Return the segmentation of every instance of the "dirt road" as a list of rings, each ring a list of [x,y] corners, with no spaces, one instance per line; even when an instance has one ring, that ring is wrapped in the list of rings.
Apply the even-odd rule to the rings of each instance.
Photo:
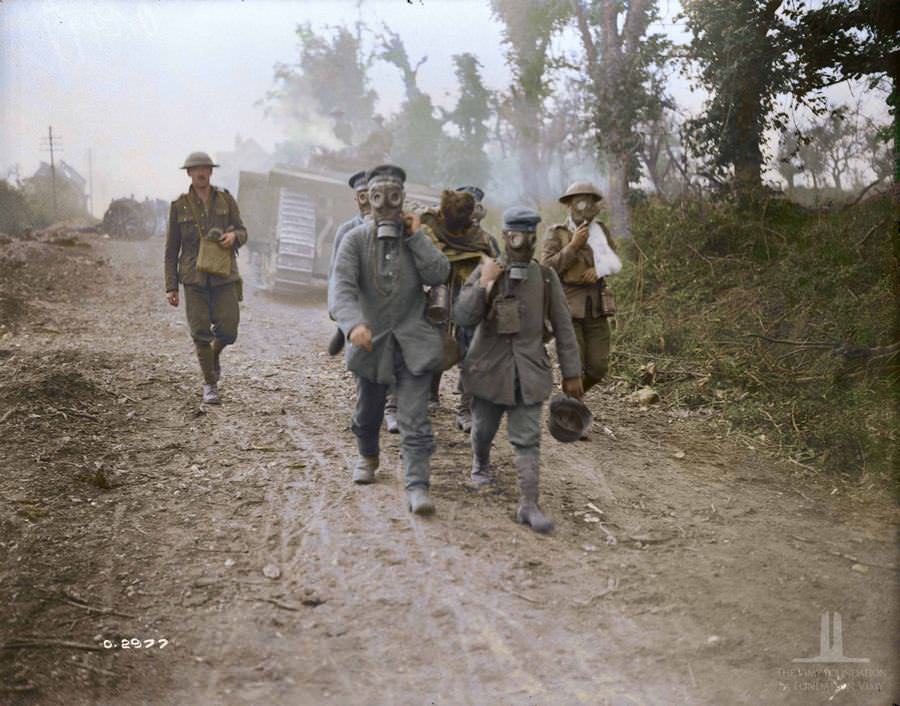
[[[558,525],[554,535],[542,537],[513,523],[516,495],[511,449],[502,430],[496,453],[500,487],[482,495],[468,487],[468,440],[452,428],[455,376],[444,377],[443,408],[433,419],[439,448],[433,463],[434,519],[413,518],[404,507],[396,437],[386,437],[379,483],[355,488],[348,479],[355,446],[348,428],[354,385],[341,362],[323,354],[331,329],[319,298],[288,302],[247,291],[239,341],[223,357],[222,407],[200,408],[196,367],[182,312],[166,306],[161,288],[161,242],[119,243],[85,235],[78,241],[7,243],[0,266],[0,614],[0,702],[14,704],[191,704],[412,704],[456,705],[642,704],[889,704],[897,699],[897,513],[886,493],[867,481],[827,478],[783,462],[705,417],[664,405],[641,411],[614,385],[588,397],[597,417],[590,441],[563,446],[544,434],[542,504]],[[828,614],[844,656],[867,662],[795,662],[820,655],[821,614]],[[144,641],[140,648],[119,646],[132,638]]]

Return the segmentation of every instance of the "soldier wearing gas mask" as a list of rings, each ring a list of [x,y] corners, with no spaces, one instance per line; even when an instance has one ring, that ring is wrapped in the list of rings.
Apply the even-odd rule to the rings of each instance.
[[[357,401],[351,425],[357,440],[359,455],[353,470],[353,481],[360,484],[373,483],[379,463],[379,433],[384,414],[385,397],[390,386],[395,385],[405,484],[409,509],[419,515],[435,512],[429,493],[429,464],[433,449],[433,436],[427,411],[428,395],[433,371],[440,366],[443,354],[440,332],[426,320],[423,287],[443,284],[450,274],[450,264],[426,236],[416,215],[403,213],[405,171],[393,165],[380,165],[367,173],[371,218],[344,235],[334,266],[331,308],[336,321],[349,340],[345,361],[357,380]]]
[[[446,329],[447,345],[455,344],[456,356],[445,357],[444,369],[455,364],[454,358],[464,356],[470,342],[473,330],[454,325],[450,320],[453,308],[463,285],[484,256],[495,257],[499,252],[492,237],[480,227],[479,223],[485,212],[479,201],[484,193],[476,187],[461,187],[453,191],[443,190],[439,208],[426,209],[421,215],[423,227],[435,245],[447,258],[451,265],[451,274],[445,286],[430,293],[430,301],[445,301],[447,306],[429,306],[429,314],[438,313],[438,323]],[[456,421],[457,427],[467,433],[471,430],[470,395],[459,386],[460,397]],[[430,411],[435,411],[439,405],[439,390],[443,370],[437,370],[433,378],[429,405]],[[476,212],[480,206],[480,214],[476,221]]]
[[[605,378],[607,372],[610,343],[610,329],[608,318],[615,314],[614,300],[605,278],[620,271],[622,264],[615,252],[606,226],[598,220],[602,195],[590,181],[577,181],[570,185],[559,201],[568,207],[569,214],[566,222],[549,226],[543,241],[541,263],[556,270],[561,280],[573,321],[584,371],[583,385],[585,392]]]
[[[329,269],[328,292],[328,302],[329,314],[333,321],[334,317],[331,311],[333,270],[340,244],[346,234],[355,227],[363,223],[370,212],[370,206],[368,198],[368,189],[365,171],[359,171],[351,176],[348,182],[350,187],[354,192],[354,202],[358,209],[358,213],[340,225],[335,232]],[[330,355],[336,355],[344,348],[344,334],[338,327],[327,348]]]
[[[463,286],[453,317],[460,326],[477,327],[467,355],[462,364],[463,386],[473,394],[471,440],[473,451],[472,481],[480,487],[493,482],[490,461],[491,446],[502,417],[506,412],[509,439],[516,451],[515,462],[520,492],[517,520],[540,532],[550,532],[554,526],[538,506],[539,458],[542,407],[553,387],[549,356],[544,342],[554,335],[563,379],[563,393],[580,399],[582,395],[581,367],[575,335],[562,288],[556,273],[533,260],[539,213],[524,207],[512,207],[503,213],[503,236],[505,251],[498,261],[485,258]]]
[[[328,287],[329,314],[333,320],[335,318],[331,312],[332,282],[332,276],[337,253],[341,242],[346,233],[362,223],[370,215],[371,207],[369,202],[367,180],[365,171],[360,171],[349,178],[349,185],[354,191],[354,199],[359,211],[354,217],[340,225],[335,234],[331,259]],[[388,393],[385,405],[385,423],[387,430],[391,433],[399,433],[399,427],[396,417],[396,395],[392,388]],[[328,345],[328,351],[330,355],[337,355],[343,349],[345,341],[343,331],[338,327]]]

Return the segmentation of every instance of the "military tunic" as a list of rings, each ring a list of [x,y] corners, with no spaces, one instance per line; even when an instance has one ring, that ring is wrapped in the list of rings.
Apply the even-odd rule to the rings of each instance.
[[[540,423],[543,403],[550,394],[553,384],[549,356],[543,340],[545,288],[549,283],[549,316],[556,339],[557,352],[564,378],[579,377],[581,370],[574,332],[558,277],[549,269],[546,283],[541,266],[532,261],[529,266],[527,279],[521,283],[518,298],[520,329],[517,334],[498,334],[496,319],[489,312],[489,294],[480,284],[481,266],[475,270],[463,289],[454,315],[460,325],[477,326],[472,344],[462,364],[463,386],[472,393],[472,441],[476,456],[487,456],[504,412],[508,417],[507,428],[509,439],[519,455],[536,456],[540,443]],[[492,286],[505,291],[509,284],[508,273],[504,273]]]
[[[165,291],[177,291],[179,282],[184,285],[186,314],[192,338],[199,344],[208,343],[215,338],[227,345],[236,341],[239,322],[239,302],[241,298],[241,279],[238,269],[236,255],[238,248],[246,244],[248,237],[236,202],[227,190],[211,186],[208,205],[199,198],[191,185],[188,193],[183,194],[171,204],[165,251]],[[201,231],[206,232],[213,228],[234,230],[236,238],[231,254],[231,273],[225,277],[199,272],[196,267],[200,244]]]
[[[573,321],[584,373],[583,382],[585,391],[604,379],[608,370],[610,343],[610,328],[607,316],[603,309],[602,290],[607,286],[603,277],[595,283],[586,283],[581,280],[587,270],[594,267],[594,254],[588,243],[576,251],[570,244],[575,232],[570,222],[550,226],[543,239],[541,262],[546,266],[551,267],[559,274]],[[598,221],[610,247],[614,249],[613,242],[605,225]]]
[[[347,368],[357,375],[357,403],[351,424],[360,454],[367,457],[379,456],[379,429],[384,416],[385,398],[391,385],[395,387],[406,489],[429,485],[428,459],[433,452],[433,436],[427,412],[428,392],[433,371],[441,365],[442,345],[439,331],[426,320],[424,287],[445,283],[450,272],[450,263],[433,245],[422,229],[409,237],[377,238],[375,223],[370,219],[346,233],[339,247],[333,273],[332,314],[348,339],[346,354]],[[350,333],[359,325],[366,325],[372,330],[372,351],[350,344]]]
[[[362,213],[358,213],[350,219],[339,226],[336,231],[333,243],[329,269],[329,274],[327,294],[328,308],[329,314],[333,317],[332,308],[333,286],[333,273],[338,251],[341,243],[345,235],[351,230],[364,222],[365,217]]]

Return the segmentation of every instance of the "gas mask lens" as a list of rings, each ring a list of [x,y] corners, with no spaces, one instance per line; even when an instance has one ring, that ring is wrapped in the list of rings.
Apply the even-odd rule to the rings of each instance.
[[[525,234],[520,232],[516,232],[510,237],[509,242],[511,249],[516,250],[521,250],[526,247],[528,243],[528,239]]]
[[[575,202],[575,209],[580,212],[584,212],[589,207],[589,201],[586,199],[580,199]]]

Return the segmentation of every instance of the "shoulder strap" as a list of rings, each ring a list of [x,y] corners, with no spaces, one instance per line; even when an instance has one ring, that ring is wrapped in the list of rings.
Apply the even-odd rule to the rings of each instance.
[[[548,341],[552,334],[552,325],[550,321],[550,293],[551,287],[550,268],[540,263],[543,285],[543,323],[546,334],[545,337]]]

